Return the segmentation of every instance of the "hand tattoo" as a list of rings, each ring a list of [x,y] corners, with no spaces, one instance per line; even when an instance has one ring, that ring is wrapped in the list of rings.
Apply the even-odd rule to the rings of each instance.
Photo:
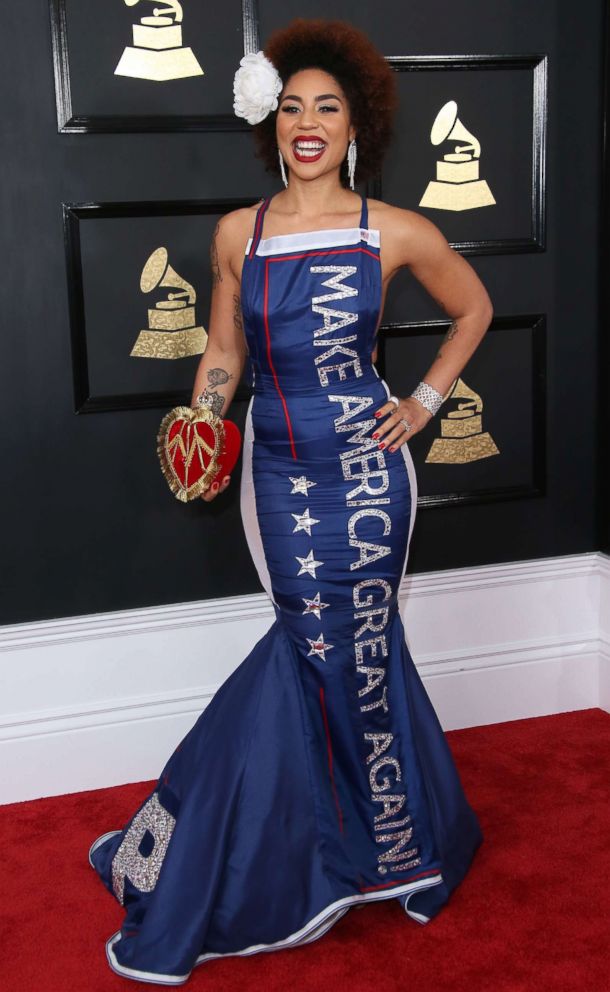
[[[219,264],[217,246],[217,236],[219,229],[220,223],[218,222],[213,234],[210,251],[212,278],[212,287],[214,288],[218,283],[222,281],[222,275]]]

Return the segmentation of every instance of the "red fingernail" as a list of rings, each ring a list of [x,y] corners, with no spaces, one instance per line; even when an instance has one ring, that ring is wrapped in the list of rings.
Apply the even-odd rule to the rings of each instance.
[[[378,411],[374,413],[374,416],[377,418],[381,416],[381,411]]]
[[[394,452],[396,450],[395,446],[391,446],[388,450],[391,452]]]
[[[372,437],[375,439],[377,439],[379,436],[378,432],[376,432],[372,434]]]
[[[379,442],[378,448],[383,449],[385,446],[385,442],[381,442],[380,444]]]

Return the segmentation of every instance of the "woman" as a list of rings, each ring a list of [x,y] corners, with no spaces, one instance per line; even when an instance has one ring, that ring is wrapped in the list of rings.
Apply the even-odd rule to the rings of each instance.
[[[297,21],[272,36],[264,54],[246,57],[236,77],[235,110],[255,125],[260,154],[285,176],[285,189],[255,207],[227,214],[217,226],[211,250],[213,289],[208,345],[196,375],[192,401],[225,416],[249,351],[255,382],[244,438],[241,502],[246,536],[263,585],[275,606],[276,622],[219,690],[168,762],[152,794],[122,830],[99,837],[90,850],[90,863],[127,911],[123,927],[107,942],[108,963],[122,976],[168,984],[185,982],[195,965],[217,957],[290,947],[316,939],[353,905],[397,897],[409,917],[424,925],[437,914],[466,873],[482,837],[477,817],[465,798],[445,737],[408,651],[396,600],[416,513],[417,482],[408,442],[432,417],[487,329],[492,311],[488,295],[473,270],[425,217],[353,193],[354,182],[376,171],[389,138],[395,79],[385,61],[362,34],[343,22]],[[425,379],[408,398],[395,398],[374,369],[375,340],[388,283],[406,265],[454,319],[450,330]],[[227,477],[202,497],[209,502],[230,484]]]

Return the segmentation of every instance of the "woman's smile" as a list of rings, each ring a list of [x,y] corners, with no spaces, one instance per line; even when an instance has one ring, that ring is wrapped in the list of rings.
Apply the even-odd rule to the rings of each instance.
[[[326,149],[326,143],[318,137],[300,135],[295,138],[292,143],[292,151],[297,161],[302,162],[314,162],[320,160]]]

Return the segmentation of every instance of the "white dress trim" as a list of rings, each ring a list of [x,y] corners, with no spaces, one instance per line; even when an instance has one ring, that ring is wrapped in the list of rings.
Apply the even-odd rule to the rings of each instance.
[[[437,875],[381,891],[344,897],[328,906],[302,928],[286,938],[270,944],[256,944],[236,952],[202,954],[196,959],[194,967],[209,960],[237,956],[245,956],[302,945],[318,939],[340,918],[354,905],[391,898],[436,886],[444,881],[440,870]],[[118,931],[108,939],[106,946],[107,959],[112,970],[118,974],[135,980],[151,982],[155,984],[178,985],[187,981],[191,973],[179,976],[165,975],[142,971],[121,965],[117,960],[112,947],[121,937],[122,932]],[[421,923],[429,919],[422,915],[410,912],[405,905],[406,913]]]
[[[99,847],[109,838],[121,833],[121,830],[114,830],[105,833],[96,839],[92,844],[89,850],[88,857],[89,863],[93,869],[95,867],[92,860],[92,856],[95,851]]]
[[[363,241],[376,248],[380,248],[380,231],[375,229],[367,229],[359,228],[322,230],[275,236],[260,240],[257,249],[256,254],[260,256],[270,256],[276,254],[344,246],[357,244]],[[248,255],[253,242],[253,238],[249,238],[244,254]]]
[[[243,438],[243,449],[242,470],[240,492],[240,508],[243,527],[250,553],[262,586],[274,605],[275,604],[270,575],[265,557],[259,521],[257,515],[252,463],[253,455],[254,433],[252,419],[252,407],[255,396],[251,396],[248,407]]]

